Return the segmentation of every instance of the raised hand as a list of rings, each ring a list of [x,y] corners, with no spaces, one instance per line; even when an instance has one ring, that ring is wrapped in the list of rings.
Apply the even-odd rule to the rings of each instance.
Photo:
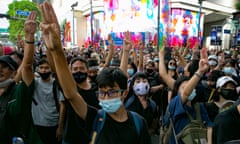
[[[25,35],[29,34],[34,35],[37,29],[37,24],[36,20],[37,16],[37,12],[36,11],[32,11],[28,17],[27,18],[24,24],[24,29]]]
[[[124,33],[124,48],[123,46],[124,50],[129,51],[130,51],[130,50],[132,47],[131,34],[129,31],[125,32]]]
[[[108,44],[111,46],[115,45],[114,44],[113,38],[112,38],[111,34],[108,34]]]
[[[48,49],[50,50],[54,50],[62,48],[60,36],[60,29],[56,15],[54,10],[51,4],[46,2],[44,2],[41,6],[40,4],[40,8],[42,16],[42,23],[40,25],[41,30],[43,33],[43,38]]]
[[[205,72],[209,69],[208,59],[207,48],[203,48],[202,50],[201,48],[200,54],[201,60],[200,58],[199,65],[199,70],[204,73]]]

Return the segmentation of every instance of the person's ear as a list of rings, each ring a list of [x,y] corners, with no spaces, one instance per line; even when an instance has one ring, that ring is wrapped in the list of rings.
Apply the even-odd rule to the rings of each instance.
[[[129,92],[129,89],[127,89],[123,91],[122,96],[123,100],[126,98]]]

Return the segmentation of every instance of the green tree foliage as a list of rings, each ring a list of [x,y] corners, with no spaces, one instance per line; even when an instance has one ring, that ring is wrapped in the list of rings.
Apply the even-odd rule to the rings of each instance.
[[[239,1],[236,5],[236,8],[239,12],[240,10],[240,3]]]
[[[19,10],[26,12],[37,11],[39,16],[38,17],[37,21],[39,21],[41,20],[40,11],[37,4],[29,1],[30,0],[25,0],[21,1],[14,1],[10,4],[8,5],[8,9],[9,9],[7,13],[11,18],[9,21],[9,37],[10,41],[15,42],[16,42],[17,38],[18,33],[19,34],[22,36],[24,35],[24,31],[23,31],[25,19],[27,18],[27,16],[21,15],[16,14],[16,11]]]

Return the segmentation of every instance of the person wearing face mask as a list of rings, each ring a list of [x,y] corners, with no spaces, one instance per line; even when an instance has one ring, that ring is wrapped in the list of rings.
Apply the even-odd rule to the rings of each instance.
[[[96,85],[92,85],[92,84],[88,79],[88,74],[91,69],[89,69],[88,64],[91,66],[90,63],[89,63],[80,57],[74,57],[70,62],[69,66],[73,78],[76,84],[78,93],[80,94],[87,104],[98,109],[99,108],[100,108],[98,99],[97,99],[95,91],[96,91]],[[65,144],[78,144],[76,143],[88,144],[89,142],[89,136],[87,131],[84,127],[84,121],[80,119],[69,101],[67,101],[66,104],[66,120],[63,135],[63,139],[62,143]]]
[[[150,97],[149,95],[150,93],[150,87],[151,89],[149,82],[145,73],[141,72],[137,72],[132,79],[132,80],[129,87],[129,92],[124,104],[127,110],[135,111],[136,112],[141,115],[147,120],[149,128],[150,128],[153,121],[154,115],[157,109],[156,104]]]
[[[99,67],[97,59],[89,59],[87,63],[88,63],[88,77],[91,84],[94,90],[97,90],[98,89],[97,85],[96,78],[97,77],[99,68],[97,67]]]
[[[64,101],[62,92],[57,88],[56,81],[52,76],[52,72],[48,60],[44,59],[41,59],[38,63],[38,71],[39,77],[37,77],[33,80],[35,81],[33,98],[32,105],[32,114],[33,122],[40,137],[42,141],[46,144],[56,144],[60,143],[63,131],[63,126],[64,124],[62,119],[64,118],[64,110],[65,112],[64,105]]]
[[[224,75],[233,76],[237,77],[238,76],[235,68],[235,61],[231,59],[229,59],[225,61],[222,71],[226,74]]]
[[[176,61],[175,59],[170,59],[168,63],[167,69],[168,71],[167,70],[168,75],[169,75],[175,79],[177,79],[177,74],[176,70],[177,66]]]
[[[209,71],[210,72],[206,74],[207,76],[214,70],[215,70],[218,64],[218,59],[216,55],[211,55],[209,56],[208,57]]]
[[[219,101],[215,101],[215,103],[219,109],[219,113],[216,116],[214,120],[213,135],[213,143],[221,144],[225,144],[225,142],[233,140],[239,140],[240,136],[238,132],[240,125],[239,121],[240,119],[239,114],[240,112],[239,95],[236,90],[237,84],[237,82],[232,79],[233,78],[226,76],[222,76],[224,77],[219,78],[217,82],[217,93],[216,97]],[[237,144],[240,141],[236,141]]]
[[[237,82],[230,77],[228,76],[223,76],[219,78],[218,79],[216,83],[216,89],[212,97],[212,101],[210,103],[206,104],[206,108],[208,112],[208,114],[211,120],[214,121],[216,117],[221,111],[222,110],[220,110],[223,104],[228,101],[231,102],[235,101],[238,99],[238,95],[236,90]]]
[[[195,120],[196,118],[196,110],[194,106],[198,97],[196,93],[196,87],[199,82],[204,74],[208,69],[209,68],[207,58],[207,50],[205,49],[201,49],[201,55],[202,59],[200,59],[197,70],[193,72],[192,78],[184,76],[180,77],[176,80],[165,79],[167,78],[165,77],[163,78],[164,80],[167,84],[172,90],[172,94],[171,99],[169,103],[169,112],[172,119],[173,126],[175,130],[176,135],[178,135],[187,124],[189,124],[190,120],[188,116],[186,110]],[[205,122],[205,124],[208,128],[208,135],[207,139],[210,143],[211,141],[211,131],[212,123],[209,118],[207,114],[206,110],[203,104],[199,104],[200,106],[201,119]],[[170,139],[170,143],[172,144],[179,143],[177,144],[181,144],[184,142],[180,139],[178,139],[177,142],[175,141],[174,134],[172,134]],[[165,68],[164,63],[160,63],[160,75],[162,76],[163,73],[167,73]],[[160,61],[165,58],[164,57],[164,46],[159,53],[159,57]]]
[[[57,75],[59,79],[59,82],[64,92],[64,95],[74,110],[76,120],[77,124],[81,126],[85,133],[85,137],[79,134],[79,131],[76,131],[76,127],[73,128],[69,138],[73,138],[73,135],[78,136],[79,141],[72,144],[84,144],[83,140],[88,140],[87,144],[91,139],[91,143],[106,144],[151,144],[151,140],[147,130],[147,125],[143,118],[137,114],[138,120],[142,122],[141,130],[139,134],[136,129],[135,123],[131,114],[131,113],[126,110],[123,104],[124,99],[126,96],[127,82],[127,78],[124,72],[118,68],[104,68],[99,74],[97,78],[98,88],[97,96],[103,112],[105,113],[105,121],[101,131],[98,133],[92,132],[92,137],[90,140],[88,136],[90,134],[92,129],[96,128],[94,124],[95,119],[99,111],[95,108],[89,105],[85,100],[81,93],[78,92],[78,83],[76,86],[74,79],[76,79],[75,75],[74,75],[77,71],[77,69],[81,69],[82,73],[87,71],[83,71],[82,67],[76,68],[76,62],[81,63],[79,60],[74,62],[70,63],[70,68],[73,74],[70,73],[64,55],[58,31],[60,30],[58,24],[56,15],[53,8],[51,4],[45,1],[40,7],[43,18],[41,29],[44,32],[42,33],[50,35],[44,35],[44,39],[46,40],[46,44],[51,51],[56,70]],[[126,33],[129,35],[124,35],[125,39],[130,40],[129,32]],[[49,15],[53,16],[50,18],[47,16]],[[56,26],[54,30],[53,26]]]

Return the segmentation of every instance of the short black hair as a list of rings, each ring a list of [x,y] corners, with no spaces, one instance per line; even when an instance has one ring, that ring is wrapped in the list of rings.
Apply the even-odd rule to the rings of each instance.
[[[83,62],[86,66],[88,70],[88,64],[86,60],[81,57],[75,57],[70,60],[70,64],[71,68],[74,62],[75,63],[77,61]]]
[[[38,66],[46,63],[49,64],[48,60],[46,59],[40,59],[38,62]]]
[[[109,68],[105,68],[102,70],[101,71],[97,77],[97,81],[98,85],[99,88],[103,88],[108,86],[110,87],[114,87],[114,84],[117,83],[119,85],[120,89],[125,89],[123,90],[127,89],[127,80],[128,80],[126,75],[124,74],[122,70],[118,68],[114,68],[108,67]]]
[[[137,67],[134,62],[130,62],[127,64],[131,65],[134,71],[134,75],[137,71]]]
[[[8,55],[16,55],[19,59],[23,60],[23,54],[22,53],[17,51],[14,51]]]
[[[174,86],[172,92],[172,98],[176,96],[177,96],[179,89],[180,85],[185,81],[187,81],[191,78],[185,76],[181,76],[178,78],[177,79],[174,84]]]

